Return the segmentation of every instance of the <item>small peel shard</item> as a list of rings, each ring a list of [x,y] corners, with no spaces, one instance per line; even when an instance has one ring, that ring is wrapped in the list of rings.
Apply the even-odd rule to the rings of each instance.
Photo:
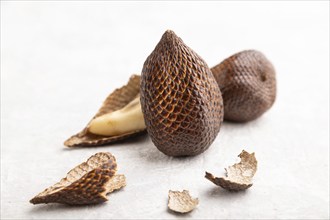
[[[139,94],[140,88],[140,75],[132,75],[126,85],[118,89],[117,89],[108,96],[101,107],[97,113],[90,121],[84,129],[80,132],[74,135],[65,141],[64,145],[68,147],[86,146],[95,146],[107,144],[115,142],[121,140],[143,133],[147,129],[139,129],[121,134],[110,136],[99,135],[91,133],[88,128],[89,128],[91,122],[96,118],[119,110],[123,108],[136,98]]]
[[[116,158],[111,153],[104,153],[100,152],[92,156],[85,162],[77,166],[68,172],[66,177],[54,185],[46,189],[29,201],[33,204],[50,203],[61,203],[71,205],[84,205],[101,203],[107,201],[106,195],[125,186],[126,185],[125,176],[123,175],[115,175],[117,168]]]
[[[117,174],[119,175],[115,175],[111,180],[111,181],[108,182],[105,187],[107,190],[106,189],[106,193],[105,195],[121,188],[126,186],[126,177],[123,175],[121,174]]]
[[[219,178],[214,176],[210,173],[206,172],[205,177],[206,178],[215,184],[222,187],[223,188],[230,191],[238,191],[247,189],[252,186],[252,179],[257,170],[257,161],[254,153],[249,153],[244,150],[238,155],[241,159],[242,160],[240,162],[228,167],[226,170],[226,177],[221,177]]]
[[[192,198],[187,190],[183,190],[182,192],[169,190],[169,192],[168,199],[169,197],[168,204],[168,208],[173,211],[175,212],[182,213],[186,213],[191,211],[197,206],[199,202],[198,198]]]

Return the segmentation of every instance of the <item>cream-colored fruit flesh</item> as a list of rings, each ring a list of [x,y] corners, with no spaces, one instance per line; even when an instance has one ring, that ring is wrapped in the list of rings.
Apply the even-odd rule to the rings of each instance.
[[[143,115],[141,108],[140,98],[139,96],[133,100],[123,108],[119,110],[100,116],[92,120],[89,125],[88,129],[91,133],[99,135],[108,136],[112,136],[119,135],[131,132],[138,130],[142,130],[146,128]]]

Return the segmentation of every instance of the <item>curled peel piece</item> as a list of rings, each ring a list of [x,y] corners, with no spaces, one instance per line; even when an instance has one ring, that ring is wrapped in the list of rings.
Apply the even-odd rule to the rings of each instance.
[[[106,194],[121,188],[126,185],[125,176],[123,175],[115,175],[117,168],[116,158],[110,153],[97,153],[91,157],[85,162],[77,166],[68,172],[66,177],[54,185],[46,189],[29,201],[34,204],[47,203],[60,203],[72,205],[84,205],[101,203],[107,201]]]
[[[169,190],[169,194],[168,197],[169,199],[168,204],[168,208],[173,211],[181,213],[186,213],[191,211],[197,206],[199,202],[198,198],[192,198],[187,190],[183,190],[182,192],[178,191],[173,191]]]
[[[215,177],[210,173],[206,172],[205,177],[206,178],[215,184],[227,190],[233,191],[237,191],[244,190],[252,186],[252,178],[256,172],[257,170],[257,161],[254,153],[249,153],[243,150],[239,155],[241,159],[241,161],[240,162],[228,167],[229,168],[225,169],[227,173],[225,177]]]
[[[65,145],[69,147],[82,146],[94,146],[106,144],[121,140],[141,133],[145,131],[145,128],[140,126],[136,130],[124,131],[110,136],[97,134],[90,132],[89,128],[91,124],[91,122],[95,122],[95,118],[107,118],[106,115],[114,112],[118,112],[119,110],[123,109],[135,99],[139,96],[140,84],[140,75],[132,75],[126,85],[116,90],[107,97],[102,106],[97,113],[84,129],[79,133],[74,135],[64,142],[64,146]]]

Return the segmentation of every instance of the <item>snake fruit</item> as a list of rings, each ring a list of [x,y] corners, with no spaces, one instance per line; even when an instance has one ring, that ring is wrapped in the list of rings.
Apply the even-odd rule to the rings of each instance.
[[[273,105],[276,97],[276,86],[275,69],[271,63],[261,52],[254,50],[247,50],[235,54],[226,59],[222,62],[211,69],[212,72],[217,82],[222,93],[224,108],[224,119],[227,120],[239,122],[245,122],[253,120],[259,117]]]
[[[223,118],[223,107],[221,93],[216,81],[213,76],[208,66],[204,60],[184,43],[174,32],[168,30],[163,35],[160,41],[146,60],[143,67],[141,77],[141,106],[145,121],[146,128],[153,142],[158,149],[165,154],[171,156],[190,156],[199,154],[207,150],[218,134]]]

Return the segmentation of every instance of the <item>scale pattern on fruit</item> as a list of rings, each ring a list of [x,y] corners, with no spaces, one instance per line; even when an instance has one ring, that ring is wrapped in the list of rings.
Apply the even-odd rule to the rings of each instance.
[[[246,50],[233,55],[211,69],[212,72],[217,82],[222,93],[224,108],[224,119],[227,120],[241,122],[251,121],[259,117],[273,105],[276,97],[276,86],[275,69],[271,63],[261,52],[254,50]]]
[[[221,93],[219,88],[209,68],[204,60],[186,45],[183,42],[173,31],[166,31],[157,46],[147,59],[144,64],[141,77],[141,105],[149,135],[158,149],[167,155],[174,156],[183,156],[196,155],[202,153],[211,145],[218,133],[223,119],[223,109]]]

